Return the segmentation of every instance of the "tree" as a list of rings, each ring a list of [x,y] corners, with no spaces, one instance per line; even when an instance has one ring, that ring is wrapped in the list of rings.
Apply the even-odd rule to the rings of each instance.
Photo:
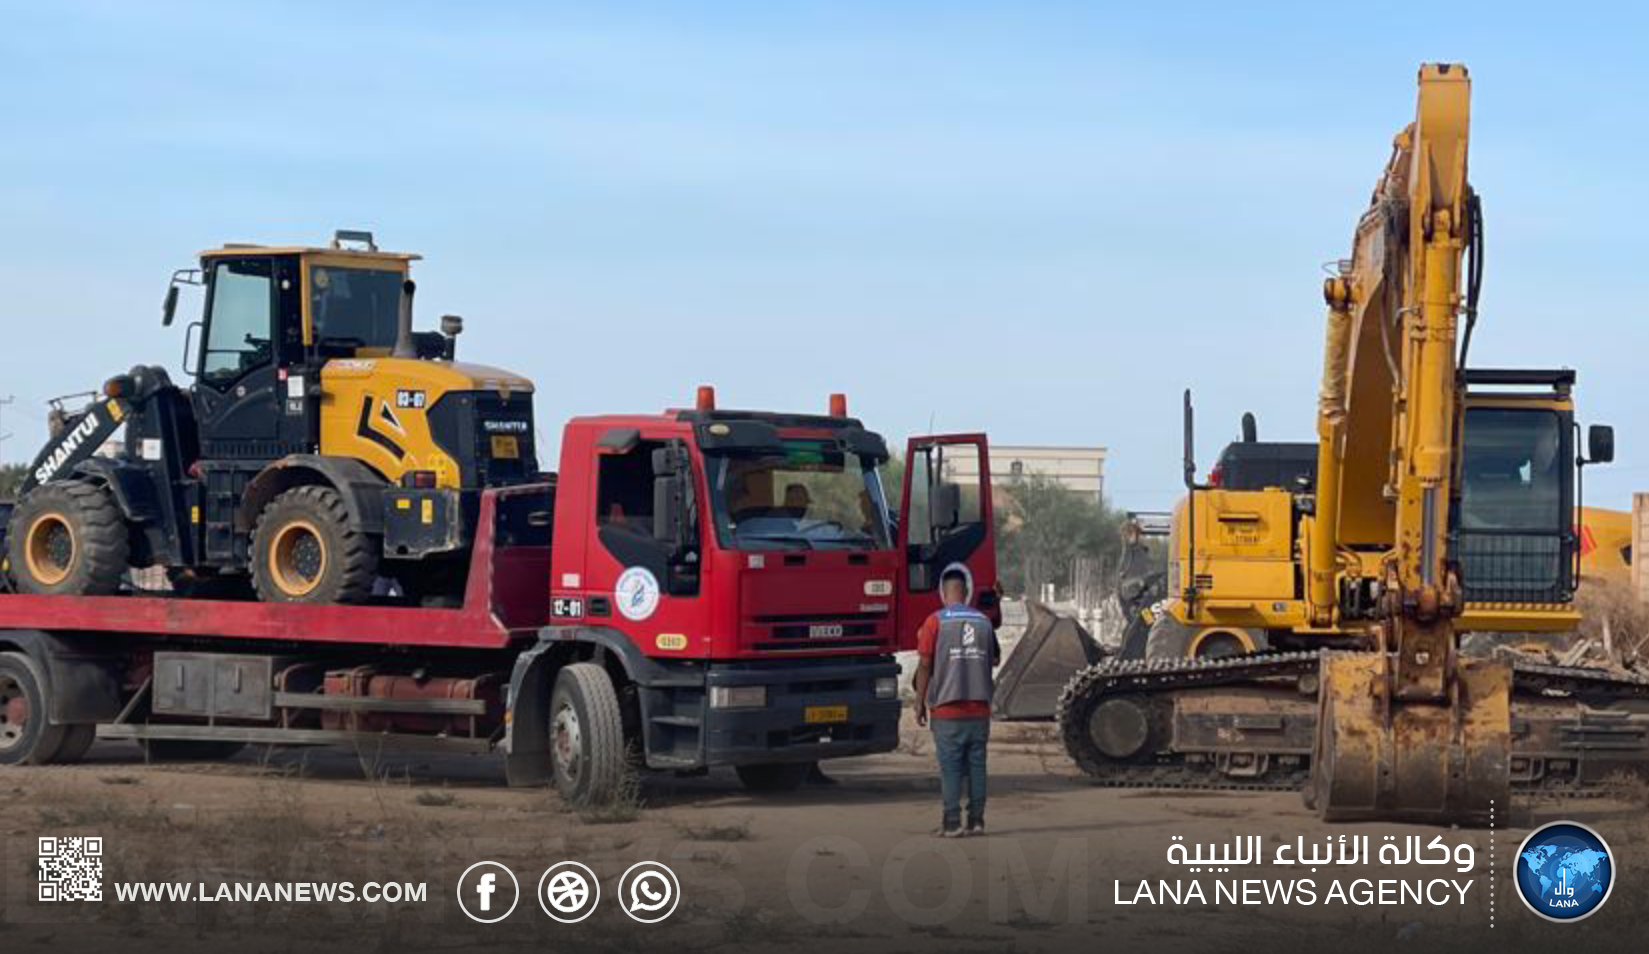
[[[1100,560],[1107,573],[1114,571],[1120,549],[1120,530],[1124,515],[1110,509],[1104,502],[1079,493],[1044,475],[1034,474],[1027,476],[1019,475],[997,488],[995,514],[1000,579],[1009,594],[1035,597],[1046,583],[1067,591],[1073,584],[1074,569],[1079,556]]]
[[[0,465],[0,500],[9,500],[15,496],[23,481],[27,472],[27,466],[22,464]]]

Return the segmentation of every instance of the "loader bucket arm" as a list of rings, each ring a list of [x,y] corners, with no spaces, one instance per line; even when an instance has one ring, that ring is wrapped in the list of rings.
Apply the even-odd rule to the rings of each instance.
[[[89,459],[124,425],[134,409],[171,384],[163,369],[139,366],[108,381],[98,396],[77,412],[67,416],[55,430],[31,464],[18,492],[20,498],[39,485],[72,474],[77,466]]]

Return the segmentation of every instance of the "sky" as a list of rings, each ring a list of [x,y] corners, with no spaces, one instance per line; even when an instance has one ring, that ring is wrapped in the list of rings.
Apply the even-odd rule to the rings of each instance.
[[[1194,389],[1204,468],[1251,409],[1264,439],[1310,439],[1321,358],[1323,265],[1348,254],[1353,225],[1414,103],[1416,66],[1424,60],[1465,61],[1474,76],[1471,174],[1486,211],[1486,274],[1474,364],[1576,367],[1580,419],[1617,426],[1618,462],[1587,472],[1587,503],[1623,508],[1649,483],[1649,445],[1636,425],[1649,342],[1649,277],[1640,218],[1649,204],[1649,16],[1634,7],[1449,3],[1360,5],[891,2],[228,4],[4,2],[0,8],[0,380],[4,461],[31,457],[43,440],[45,399],[91,388],[137,362],[181,370],[185,321],[162,330],[158,311],[170,273],[223,241],[323,244],[337,228],[370,228],[384,247],[417,252],[421,325],[449,312],[466,316],[459,354],[533,377],[542,441],[553,452],[560,422],[573,415],[685,406],[699,383],[715,384],[722,406],[823,412],[830,391],[846,391],[853,412],[894,441],[927,431],[987,431],[996,444],[1105,445],[1110,500],[1128,509],[1166,509],[1179,494],[1180,391]]]

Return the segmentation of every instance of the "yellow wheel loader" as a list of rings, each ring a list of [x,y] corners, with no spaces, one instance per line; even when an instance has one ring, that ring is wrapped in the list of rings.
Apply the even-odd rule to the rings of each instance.
[[[213,596],[251,595],[277,602],[358,603],[382,595],[426,602],[450,599],[462,577],[482,489],[537,480],[531,384],[519,375],[454,360],[461,319],[446,315],[440,332],[417,332],[412,325],[414,255],[380,251],[370,233],[340,231],[328,248],[228,245],[201,253],[198,268],[176,272],[163,305],[163,324],[172,324],[183,285],[204,287],[204,312],[188,329],[186,351],[192,386],[180,387],[159,367],[137,367],[111,380],[81,411],[54,418],[52,437],[33,462],[17,502],[0,506],[8,580],[22,593],[96,596],[119,591],[130,567],[165,567],[176,589]],[[123,428],[124,440],[114,454],[98,452]]]

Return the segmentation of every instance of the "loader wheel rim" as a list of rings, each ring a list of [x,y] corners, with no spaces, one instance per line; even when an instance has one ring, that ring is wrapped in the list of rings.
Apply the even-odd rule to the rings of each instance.
[[[72,572],[77,554],[78,544],[73,528],[60,513],[46,513],[36,518],[27,531],[25,542],[25,558],[30,577],[44,586],[54,586],[63,582]]]
[[[29,703],[21,685],[12,675],[0,675],[0,750],[9,750],[20,744],[27,732],[30,710]]]
[[[563,705],[556,711],[552,724],[552,742],[556,769],[567,779],[576,782],[581,773],[582,741],[582,729],[576,710],[570,705]]]
[[[317,527],[312,522],[300,520],[288,523],[280,528],[275,537],[269,551],[269,568],[274,581],[281,591],[290,596],[299,597],[307,595],[318,587],[326,572],[329,557],[325,543]]]

